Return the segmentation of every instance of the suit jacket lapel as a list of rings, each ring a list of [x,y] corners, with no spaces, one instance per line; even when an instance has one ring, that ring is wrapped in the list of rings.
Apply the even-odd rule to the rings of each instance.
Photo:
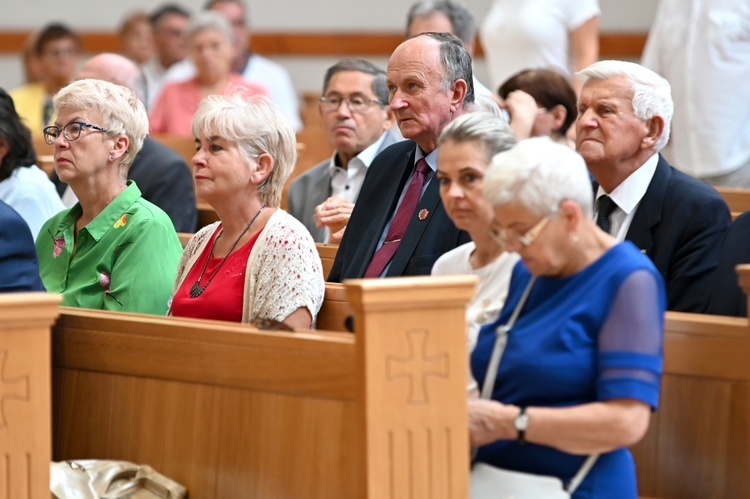
[[[654,175],[646,191],[637,208],[625,238],[633,243],[649,256],[653,247],[652,229],[662,220],[663,201],[666,195],[667,186],[671,173],[669,166],[660,154]]]
[[[401,193],[414,168],[416,149],[416,145],[409,149],[402,155],[395,156],[392,161],[392,165],[388,172],[372,172],[368,169],[368,177],[371,173],[378,174],[377,182],[368,183],[367,188],[368,199],[364,200],[368,206],[372,206],[371,213],[380,213],[379,217],[372,220],[371,224],[365,230],[369,231],[376,231],[370,236],[361,233],[357,240],[362,241],[370,240],[370,244],[361,250],[365,252],[361,260],[360,271],[357,275],[363,276],[374,254],[385,226],[395,213],[395,207],[398,202]],[[386,209],[381,209],[385,202],[391,203]],[[401,174],[398,182],[394,182],[395,176]],[[358,203],[363,202],[361,190]],[[367,183],[367,176],[364,182]]]
[[[439,186],[435,173],[431,173],[431,179],[424,193],[417,204],[416,210],[412,216],[404,236],[395,254],[388,271],[388,275],[402,275],[435,211],[440,201]],[[420,211],[424,216],[424,220],[420,220]]]

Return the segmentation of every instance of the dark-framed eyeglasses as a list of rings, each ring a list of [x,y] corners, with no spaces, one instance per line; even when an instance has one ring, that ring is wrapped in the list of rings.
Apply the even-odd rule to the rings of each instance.
[[[62,134],[65,139],[69,142],[75,141],[80,137],[82,129],[85,127],[104,133],[109,133],[109,130],[98,126],[83,122],[71,122],[61,127],[57,126],[48,126],[43,129],[44,139],[48,145],[53,145],[55,140]]]
[[[524,248],[528,247],[534,242],[550,220],[550,216],[546,216],[523,234],[519,234],[513,230],[499,229],[490,230],[489,235],[499,243],[503,245],[508,245],[517,244]]]
[[[376,99],[371,99],[361,96],[354,96],[346,98],[343,98],[339,96],[333,96],[325,97],[326,96],[320,98],[321,109],[325,111],[330,112],[338,110],[343,101],[347,106],[350,112],[363,113],[367,111],[372,105],[377,105],[382,106],[386,104]]]

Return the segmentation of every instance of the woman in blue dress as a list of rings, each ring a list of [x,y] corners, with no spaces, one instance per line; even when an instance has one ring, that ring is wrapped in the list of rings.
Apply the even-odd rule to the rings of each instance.
[[[508,299],[497,321],[482,328],[471,360],[473,375],[483,386],[498,327],[505,325],[532,277],[537,276],[520,315],[510,333],[497,373],[491,399],[469,401],[469,420],[472,445],[479,446],[477,460],[505,469],[558,477],[565,484],[578,472],[588,455],[601,453],[573,498],[638,498],[634,461],[627,448],[640,440],[648,428],[651,412],[657,408],[663,355],[663,318],[666,302],[663,280],[648,258],[629,242],[620,243],[597,227],[592,218],[593,193],[585,164],[578,154],[543,137],[522,141],[514,148],[495,157],[485,179],[485,195],[494,207],[495,219],[492,233],[523,258],[513,270]]]

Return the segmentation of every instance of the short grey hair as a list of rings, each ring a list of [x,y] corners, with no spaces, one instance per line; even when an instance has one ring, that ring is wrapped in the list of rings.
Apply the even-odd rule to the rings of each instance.
[[[185,32],[185,38],[189,41],[197,34],[203,31],[211,29],[220,33],[232,44],[234,40],[234,33],[230,24],[224,15],[216,11],[200,11],[192,16]]]
[[[515,135],[503,118],[497,115],[483,112],[474,112],[459,116],[445,127],[438,138],[438,147],[448,142],[462,143],[467,142],[475,142],[481,144],[488,164],[496,154],[508,150],[516,144]]]
[[[293,171],[297,158],[295,133],[291,125],[279,109],[265,97],[261,96],[244,97],[238,93],[227,95],[214,95],[204,98],[194,116],[191,128],[193,134],[196,138],[202,133],[207,136],[217,136],[237,144],[248,160],[255,161],[260,155],[267,153],[273,158],[274,164],[270,174],[259,188],[261,201],[269,207],[279,207],[284,184]]]
[[[323,94],[325,95],[331,80],[336,73],[348,71],[354,71],[368,74],[373,76],[372,90],[378,100],[382,103],[381,107],[387,105],[389,100],[389,94],[386,82],[386,72],[382,69],[369,61],[362,59],[343,59],[327,69],[324,79],[323,90]]]
[[[449,89],[457,80],[461,79],[465,81],[467,85],[467,90],[463,104],[465,109],[469,108],[473,105],[475,98],[473,79],[472,59],[466,50],[461,40],[454,35],[447,33],[441,33],[428,32],[418,34],[410,38],[411,39],[423,36],[432,38],[439,42],[440,57],[444,75],[443,83],[444,89]]]
[[[651,70],[638,64],[629,62],[613,60],[605,60],[593,64],[575,74],[582,84],[591,79],[596,79],[600,80],[623,76],[629,81],[633,94],[632,106],[635,114],[639,119],[648,120],[656,116],[662,117],[664,121],[664,128],[661,135],[654,146],[654,151],[658,152],[665,147],[669,139],[674,106],[671,94],[671,87],[667,80]]]
[[[468,9],[463,3],[452,0],[424,0],[412,5],[408,13],[406,30],[408,35],[410,26],[416,18],[426,18],[436,13],[440,13],[446,16],[449,20],[452,26],[452,33],[464,42],[464,44],[474,43],[476,36],[476,26],[473,17]]]
[[[132,161],[141,149],[149,128],[148,116],[143,104],[133,91],[123,86],[96,79],[85,79],[73,82],[62,89],[54,96],[53,103],[55,114],[59,114],[62,109],[81,112],[96,112],[102,117],[102,122],[95,124],[108,130],[108,134],[114,136],[124,135],[128,137],[129,145],[127,151],[121,158],[119,166],[122,174],[126,176]]]
[[[580,205],[583,215],[587,218],[593,218],[593,189],[585,162],[580,155],[566,146],[553,141],[548,137],[536,137],[521,141],[511,149],[495,156],[492,160],[484,181],[484,196],[494,206],[517,203],[523,206],[533,215],[546,216],[556,212],[561,202],[571,200]]]

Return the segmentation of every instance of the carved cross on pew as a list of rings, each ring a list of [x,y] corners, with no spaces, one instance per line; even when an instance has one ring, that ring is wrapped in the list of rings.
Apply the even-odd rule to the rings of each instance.
[[[405,377],[410,380],[408,404],[424,404],[429,402],[429,396],[427,388],[427,377],[434,377],[448,378],[448,352],[428,357],[427,352],[428,341],[430,333],[425,329],[406,332],[409,349],[408,357],[401,357],[389,356],[386,361],[387,379],[390,381]]]
[[[6,361],[8,354],[6,350],[0,351],[0,428],[4,428],[8,425],[5,415],[5,405],[7,400],[14,399],[24,401],[29,401],[29,378],[27,375],[14,378],[6,378],[5,372],[6,368]]]

